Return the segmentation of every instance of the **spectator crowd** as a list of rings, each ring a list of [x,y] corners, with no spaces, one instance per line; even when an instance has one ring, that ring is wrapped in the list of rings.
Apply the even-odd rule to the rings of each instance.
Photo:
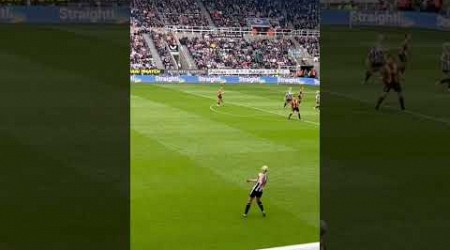
[[[131,30],[130,38],[131,48],[130,63],[132,69],[150,69],[156,67],[151,51],[161,59],[162,66],[166,69],[175,69],[177,64],[170,48],[183,44],[198,69],[278,69],[283,68],[298,69],[301,63],[300,58],[294,58],[290,52],[300,45],[313,56],[319,55],[319,39],[313,36],[285,37],[278,36],[253,38],[249,39],[242,35],[233,37],[226,37],[214,32],[187,36],[182,34],[176,35],[162,28],[167,25],[188,26],[248,27],[248,18],[263,18],[270,21],[271,30],[284,29],[318,29],[318,1],[301,0],[297,1],[285,0],[248,0],[244,1],[236,0],[133,0],[131,4]],[[308,73],[301,76],[317,77]],[[301,71],[295,71],[297,75]]]
[[[252,41],[248,41],[241,37],[231,38],[216,37],[210,34],[206,34],[201,37],[187,38],[187,46],[197,65],[201,69],[230,68],[235,69],[239,68],[246,69],[273,69],[296,66],[296,62],[289,57],[289,49],[295,48],[290,39],[280,39],[274,40],[264,39]]]

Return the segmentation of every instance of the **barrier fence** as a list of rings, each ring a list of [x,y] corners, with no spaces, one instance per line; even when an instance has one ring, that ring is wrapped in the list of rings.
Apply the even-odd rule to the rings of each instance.
[[[356,26],[383,26],[415,28],[419,28],[428,29],[448,31],[450,30],[450,16],[441,15],[434,13],[398,11],[393,12],[385,11],[356,11],[334,10],[323,10],[321,13],[321,24],[330,25],[343,25],[351,27]]]
[[[213,83],[236,84],[264,84],[287,85],[300,85],[319,86],[321,81],[311,78],[297,78],[275,77],[271,76],[251,77],[227,76],[219,76],[215,77],[205,76],[190,76],[186,75],[180,76],[166,76],[144,75],[131,75],[130,78],[131,83],[183,83],[204,84]]]
[[[130,9],[127,7],[75,7],[73,6],[69,7],[47,6],[2,6],[0,9],[0,23],[105,23],[118,24],[129,23]]]

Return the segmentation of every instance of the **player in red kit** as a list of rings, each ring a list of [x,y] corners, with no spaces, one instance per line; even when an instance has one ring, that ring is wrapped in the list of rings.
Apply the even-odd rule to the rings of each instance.
[[[224,105],[223,99],[224,91],[222,87],[217,91],[217,105],[219,106],[223,105],[222,106]]]
[[[298,118],[301,119],[300,111],[299,110],[299,106],[300,104],[298,99],[296,97],[291,103],[292,112],[289,114],[288,119],[290,119],[293,114],[296,113],[298,114]]]

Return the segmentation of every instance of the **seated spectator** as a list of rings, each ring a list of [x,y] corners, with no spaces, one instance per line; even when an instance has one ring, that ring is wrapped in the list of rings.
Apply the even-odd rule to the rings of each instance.
[[[239,68],[264,69],[276,69],[282,67],[291,67],[296,65],[296,61],[289,57],[289,49],[294,48],[294,46],[289,39],[270,39],[263,39],[250,42],[242,38],[228,38],[216,37],[210,34],[206,34],[201,37],[187,38],[182,39],[187,41],[187,46],[199,69],[222,68],[228,68],[235,69]]]
[[[167,69],[174,69],[176,68],[175,63],[170,53],[169,46],[172,45],[176,45],[176,39],[170,34],[166,34],[159,32],[155,31],[151,31],[151,35],[156,48],[166,70]]]
[[[157,0],[153,1],[156,8],[161,14],[164,18],[167,25],[197,26],[209,26],[208,21],[201,9],[197,0]]]
[[[130,32],[130,45],[131,49],[130,56],[130,68],[139,70],[146,69],[151,69],[156,68],[150,52],[145,41],[143,37],[145,30],[136,28]]]

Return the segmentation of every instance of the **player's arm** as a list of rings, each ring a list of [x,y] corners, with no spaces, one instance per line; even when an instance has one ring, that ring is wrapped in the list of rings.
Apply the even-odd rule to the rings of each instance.
[[[404,81],[405,77],[404,79],[404,74],[400,71],[397,65],[395,65],[395,70],[398,74],[399,75],[399,79],[400,81]]]
[[[258,177],[253,179],[247,179],[246,182],[249,182],[247,183],[252,182],[254,183],[258,181],[259,177],[259,174]]]
[[[370,56],[370,52],[369,52],[366,57],[365,61],[365,65],[366,67],[370,67],[370,58],[369,60]]]
[[[391,76],[392,72],[390,68],[389,67],[389,66],[385,66],[385,73],[387,76],[388,83],[389,82],[393,81],[392,80],[392,74]]]

